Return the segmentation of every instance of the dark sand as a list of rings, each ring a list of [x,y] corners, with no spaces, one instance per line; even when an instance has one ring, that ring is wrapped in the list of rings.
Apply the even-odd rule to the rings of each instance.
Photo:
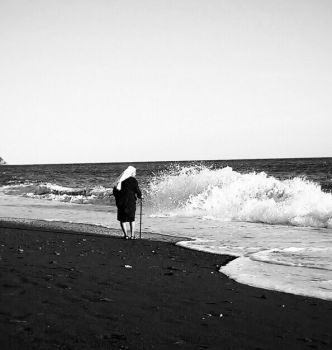
[[[0,231],[0,349],[219,349],[332,349],[332,302],[254,288],[236,283],[218,272],[218,267],[228,262],[232,257],[187,250],[168,242],[145,240],[127,241],[119,238],[68,233],[47,231],[42,228],[32,229],[22,224],[5,225],[2,221]]]

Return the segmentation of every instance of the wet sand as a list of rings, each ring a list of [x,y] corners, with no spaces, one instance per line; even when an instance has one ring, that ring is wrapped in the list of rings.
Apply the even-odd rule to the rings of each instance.
[[[250,287],[235,282],[218,272],[219,267],[234,258],[224,255],[217,255],[184,249],[175,245],[176,238],[154,235],[141,240],[124,240],[118,237],[108,237],[107,233],[120,236],[118,231],[105,230],[104,235],[95,236],[92,227],[86,226],[82,230],[70,225],[61,229],[54,224],[36,225],[1,221],[0,226],[0,349],[320,349],[332,349],[332,302]]]

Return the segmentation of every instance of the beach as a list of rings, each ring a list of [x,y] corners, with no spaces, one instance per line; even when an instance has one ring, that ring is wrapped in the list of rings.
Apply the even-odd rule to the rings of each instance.
[[[0,261],[1,265],[0,340],[2,349],[235,349],[330,349],[332,345],[332,303],[329,301],[256,288],[235,282],[219,272],[219,268],[232,260],[233,256],[212,254],[183,248],[175,245],[179,238],[146,234],[143,240],[122,240],[118,230],[102,229],[97,236],[92,226],[62,225],[44,222],[28,223],[2,220],[0,224]]]
[[[38,219],[54,224],[50,230],[56,229],[56,222],[62,222],[60,230],[65,229],[68,223],[80,232],[80,224],[85,224],[89,231],[100,233],[103,228],[115,232],[119,227],[116,217],[117,210],[112,192],[112,185],[124,168],[130,165],[137,168],[137,179],[144,196],[142,207],[142,231],[159,239],[165,236],[172,236],[184,242],[184,247],[216,254],[240,257],[221,269],[222,272],[238,282],[256,287],[332,301],[332,169],[332,158],[318,158],[314,159],[284,159],[178,162],[106,163],[63,164],[3,166],[0,173],[0,215],[3,220],[21,218],[38,226]],[[137,210],[137,221],[141,218]]]

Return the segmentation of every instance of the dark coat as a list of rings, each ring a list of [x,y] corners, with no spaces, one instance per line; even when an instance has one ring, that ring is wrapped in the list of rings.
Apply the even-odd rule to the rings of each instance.
[[[136,178],[130,177],[123,181],[121,185],[121,190],[119,191],[115,186],[113,189],[113,194],[115,198],[117,209],[118,207],[118,214],[117,219],[121,222],[130,222],[135,221],[136,203],[136,199],[141,197],[142,195],[137,182]]]

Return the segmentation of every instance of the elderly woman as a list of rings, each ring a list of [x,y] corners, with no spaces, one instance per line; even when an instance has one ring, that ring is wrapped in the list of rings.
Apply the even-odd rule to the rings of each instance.
[[[120,176],[114,184],[113,190],[113,194],[115,198],[116,204],[118,210],[117,217],[118,221],[120,221],[120,225],[124,234],[124,238],[128,240],[127,229],[127,223],[129,223],[130,229],[130,238],[135,239],[135,223],[136,201],[137,198],[142,198],[142,195],[135,177],[136,175],[136,170],[133,166],[129,166]]]

